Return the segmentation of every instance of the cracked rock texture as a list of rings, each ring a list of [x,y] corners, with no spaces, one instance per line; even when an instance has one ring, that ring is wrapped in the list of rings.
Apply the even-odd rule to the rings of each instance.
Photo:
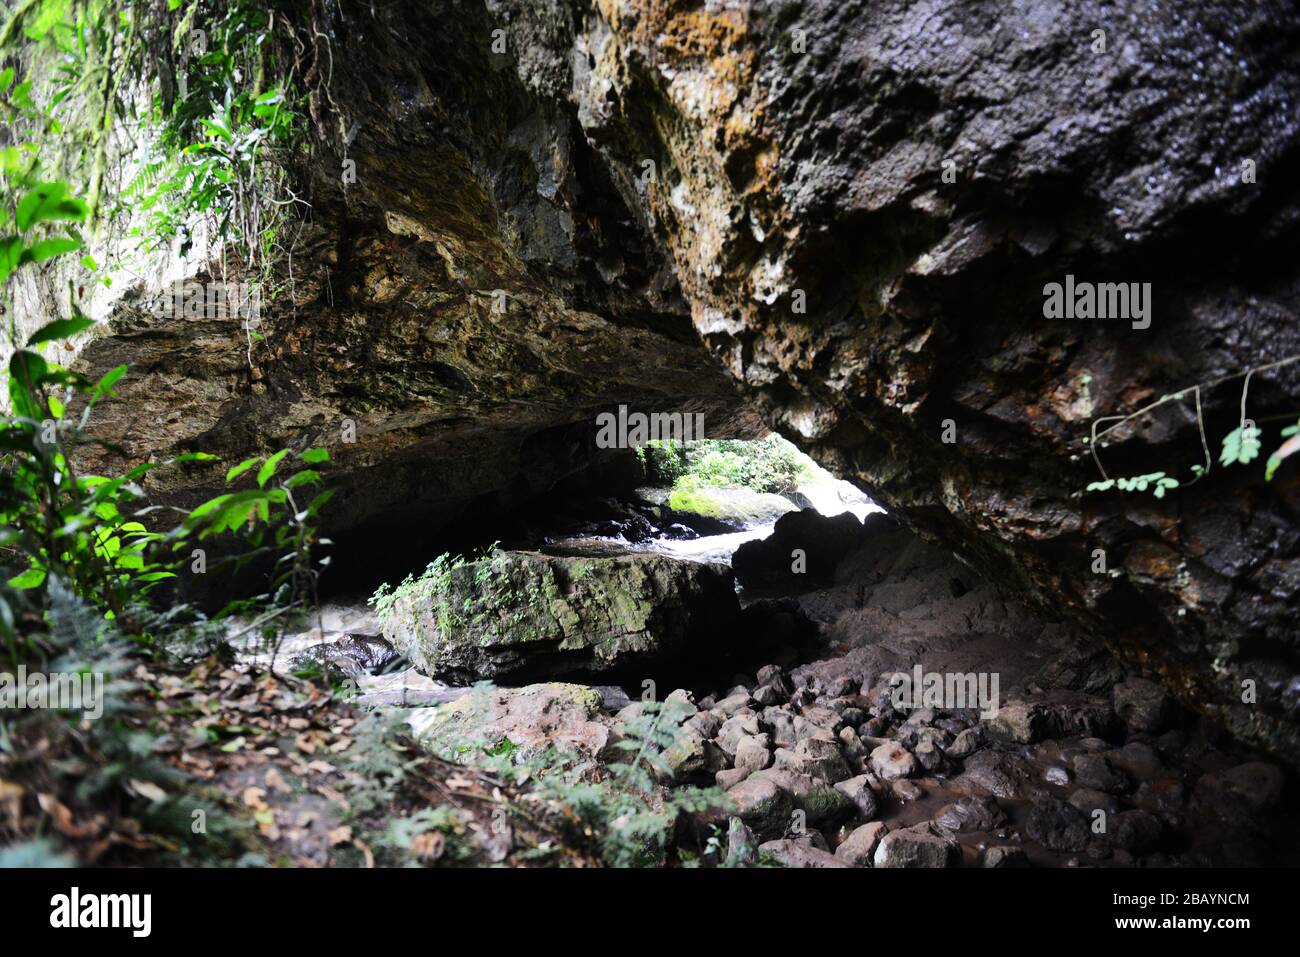
[[[330,514],[331,529],[426,538],[473,503],[494,507],[524,500],[598,459],[593,422],[600,411],[702,413],[709,437],[756,437],[766,429],[726,374],[699,344],[668,257],[637,229],[606,168],[588,146],[571,107],[538,96],[503,58],[491,56],[488,12],[465,4],[394,4],[378,22],[368,10],[333,23],[334,95],[343,129],[356,131],[349,146],[326,125],[309,168],[310,217],[294,235],[293,258],[285,264],[284,294],[265,307],[253,338],[236,318],[157,318],[146,308],[156,291],[140,284],[118,304],[105,334],[84,347],[79,360],[94,375],[125,362],[132,370],[118,390],[124,401],[107,404],[95,417],[95,434],[116,443],[130,463],[199,448],[232,460],[285,447],[329,446],[339,489]],[[223,469],[157,472],[145,485],[155,500],[191,506],[222,489]],[[82,466],[100,472],[123,467],[113,450],[86,449]],[[355,182],[343,182],[344,159],[355,162]]]
[[[615,403],[706,410],[712,435],[757,431],[734,387],[777,428],[910,525],[1039,604],[1083,624],[1123,660],[1242,737],[1300,764],[1300,658],[1295,629],[1300,486],[1293,461],[1265,484],[1261,462],[1192,474],[1205,461],[1197,408],[1212,458],[1240,415],[1244,372],[1299,354],[1296,177],[1300,133],[1300,19],[1291,3],[1192,1],[1174,4],[1064,0],[1007,4],[930,0],[401,2],[338,14],[332,32],[339,128],[361,124],[345,155],[357,162],[357,183],[341,188],[342,137],[314,158],[313,218],[300,237],[293,290],[250,355],[241,330],[189,322],[139,324],[123,309],[114,334],[87,348],[90,365],[132,362],[137,390],[157,412],[105,425],[133,455],[190,446],[234,454],[283,442],[331,444],[343,484],[335,522],[447,513],[484,494],[523,493],[589,461],[594,413]],[[1151,283],[1152,321],[1044,319],[1043,286],[1071,274],[1083,282]],[[1165,471],[1184,484],[1167,495],[1083,491],[1100,474],[1084,439],[1098,416],[1124,415],[1199,383],[1202,387],[1120,426],[1097,451],[1111,477]],[[1265,457],[1297,413],[1297,365],[1254,374],[1246,413],[1265,427]],[[212,479],[170,475],[154,491],[183,501]],[[357,443],[330,441],[344,417],[356,422]],[[506,291],[506,313],[493,313],[494,289]],[[491,51],[495,29],[505,30],[506,53]]]
[[[598,673],[617,670],[629,675],[638,664],[675,658],[701,659],[717,650],[718,636],[735,634],[739,612],[731,572],[725,565],[710,565],[648,554],[603,558],[571,558],[524,552],[496,552],[493,556],[449,570],[446,574],[400,586],[380,616],[385,636],[426,674],[474,680],[504,680]]]
[[[1300,353],[1295,262],[1297,183],[1281,172],[1297,159],[1300,23],[1291,4],[1031,2],[1012,6],[954,2],[827,3],[600,3],[578,20],[572,94],[585,129],[627,181],[648,157],[657,165],[643,199],[650,230],[670,250],[698,332],[782,431],[910,524],[1046,606],[1080,619],[1131,667],[1147,671],[1240,735],[1300,761],[1296,628],[1297,484],[1294,463],[1266,485],[1261,466],[1214,467],[1194,486],[1191,466],[1206,463],[1196,411],[1199,402],[1212,457],[1239,417],[1244,372]],[[1152,321],[1044,319],[1044,284],[1078,280],[1152,284]],[[1200,383],[1204,388],[1121,426],[1097,449],[1111,477],[1165,471],[1190,487],[1168,495],[1083,492],[1100,475],[1084,441],[1095,417],[1133,413],[1153,400]],[[1294,421],[1298,380],[1293,365],[1253,376],[1247,414],[1260,423]],[[1265,456],[1280,443],[1276,424],[1266,434]]]

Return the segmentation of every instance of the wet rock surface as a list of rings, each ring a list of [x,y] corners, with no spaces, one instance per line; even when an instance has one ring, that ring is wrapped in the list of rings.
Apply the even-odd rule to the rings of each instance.
[[[690,491],[674,492],[663,513],[668,520],[685,525],[701,533],[714,533],[745,530],[754,526],[778,520],[780,516],[797,511],[796,506],[781,495],[758,492],[742,487],[714,486],[701,486]]]
[[[899,707],[890,685],[897,661],[871,658],[892,644],[894,654],[926,652],[926,670],[945,672],[968,665],[966,644],[947,640],[931,613],[953,599],[946,559],[927,551],[902,551],[871,581],[898,626],[890,632],[863,631],[853,648],[826,642],[750,668],[715,686],[671,689],[663,707],[675,723],[657,775],[662,787],[715,784],[725,796],[729,853],[741,861],[793,867],[942,867],[1259,865],[1292,861],[1300,843],[1296,819],[1286,811],[1287,779],[1280,767],[1232,744],[1219,730],[1188,713],[1165,710],[1158,688],[1122,674],[1112,694],[1039,686],[1022,661],[1060,648],[1061,637],[1042,626],[982,660],[982,667],[1021,677],[992,701],[915,702]],[[427,742],[509,742],[526,754],[557,748],[582,760],[611,761],[626,724],[645,712],[644,702],[618,688],[552,682],[473,693],[409,671],[360,680],[368,696],[387,692],[384,704],[405,706],[420,739]],[[976,596],[973,619],[1019,634],[1033,616],[1001,602],[979,577],[966,571],[966,594]],[[799,597],[809,609],[835,609],[858,585],[849,582]],[[881,540],[865,542],[840,565],[854,569],[865,551],[879,557]],[[336,614],[330,621],[358,626],[365,620]],[[843,617],[832,620],[838,635],[850,633]]]
[[[472,742],[491,748],[507,740],[526,755],[540,754],[550,750],[590,758],[602,753],[609,742],[613,721],[603,708],[602,696],[595,690],[583,685],[554,682],[513,689],[499,689],[467,695],[453,702],[428,709],[414,709],[409,716],[415,735],[436,747]]]
[[[97,420],[82,471],[106,474],[170,452],[200,449],[234,460],[288,446],[328,445],[333,452],[331,528],[421,548],[464,511],[531,499],[598,460],[594,416],[615,406],[706,414],[709,435],[758,435],[763,417],[841,476],[857,481],[897,517],[1051,613],[1063,613],[1180,701],[1293,764],[1300,762],[1294,620],[1297,473],[1293,458],[1266,484],[1257,468],[1210,468],[1194,482],[1191,470],[1244,415],[1240,379],[1256,367],[1248,413],[1260,423],[1290,418],[1299,386],[1297,309],[1297,191],[1285,172],[1300,149],[1298,23],[1287,4],[1198,0],[1165,9],[1069,0],[1047,10],[919,0],[858,4],[813,0],[779,12],[763,2],[477,5],[399,0],[380,9],[335,7],[327,18],[334,84],[309,173],[312,219],[301,225],[288,296],[269,308],[256,344],[233,322],[150,317],[141,306],[151,290],[132,290],[79,361],[92,378],[123,362],[134,370]],[[1045,318],[1043,288],[1070,275],[1087,282],[1151,282],[1151,324]],[[1167,497],[1083,490],[1101,475],[1084,441],[1099,416],[1130,414],[1199,383],[1196,402],[1169,403],[1111,432],[1098,452],[1111,477],[1177,470],[1182,485]],[[143,484],[154,503],[192,505],[224,489],[221,468],[154,471]],[[1113,23],[1102,50],[1079,23]],[[356,162],[356,182],[344,189],[337,175],[343,156]],[[498,28],[509,37],[503,54],[486,42]],[[1242,680],[1260,688],[1255,703],[1241,702]],[[1108,573],[1094,572],[1096,549],[1108,555]]]
[[[841,560],[857,548],[865,536],[862,520],[847,512],[837,516],[823,516],[812,509],[804,509],[781,516],[776,522],[771,535],[763,539],[744,543],[735,552],[731,563],[738,580],[745,588],[758,592],[774,591],[786,594],[797,593],[833,584],[836,570]],[[889,521],[876,516],[869,516],[869,525]]]
[[[1146,732],[1111,717],[1113,742],[1060,728],[1028,745],[987,738],[963,756],[945,751],[943,743],[958,741],[942,725],[970,722],[968,715],[940,708],[903,712],[866,705],[863,722],[876,721],[875,747],[865,755],[842,735],[832,735],[821,712],[838,713],[843,698],[814,693],[763,710],[743,706],[719,726],[718,746],[727,766],[715,774],[743,823],[768,841],[759,848],[787,867],[830,867],[821,847],[809,843],[805,828],[815,829],[826,850],[850,866],[900,867],[1151,866],[1285,862],[1295,853],[1300,834],[1280,809],[1284,777],[1279,767],[1210,744],[1195,722],[1180,747],[1162,747]],[[930,744],[944,757],[934,774],[921,767],[905,740]],[[769,764],[771,741],[799,726],[805,736]],[[846,768],[865,767],[865,773],[843,778]],[[1097,711],[1111,707],[1103,698],[1096,698]]]
[[[614,558],[570,558],[522,552],[500,552],[399,588],[380,613],[385,635],[426,674],[471,680],[491,678],[513,680],[629,669],[694,654],[703,658],[713,653],[736,625],[739,615],[729,569],[653,555],[627,555]]]
[[[609,5],[574,29],[595,57],[571,76],[581,125],[609,163],[628,177],[650,156],[662,174],[643,188],[651,229],[672,255],[697,331],[779,428],[842,477],[853,476],[897,518],[932,535],[1044,608],[1071,616],[1127,663],[1240,735],[1300,763],[1293,619],[1296,471],[1292,464],[1267,484],[1259,468],[1219,468],[1202,449],[1204,423],[1212,449],[1241,420],[1242,378],[1251,369],[1300,354],[1295,263],[1279,251],[1296,244],[1298,196],[1285,172],[1300,147],[1300,73],[1292,57],[1300,27],[1287,4],[1238,5],[1204,0],[1161,11],[1076,0],[1037,9],[912,0],[857,5],[815,0],[770,16],[764,3],[731,4],[701,17],[689,3]],[[1150,282],[1151,321],[1047,319],[1043,288],[1068,276],[1091,282]],[[1102,476],[1085,441],[1099,416],[1128,414],[1199,383],[1198,402],[1167,403],[1106,435],[1097,454],[1111,477],[1167,471],[1182,482],[1171,497],[1083,491]],[[1254,376],[1250,416],[1291,419],[1300,376],[1293,363]],[[1102,50],[1079,23],[1113,23]],[[1265,689],[1255,703],[1240,700],[1243,679]],[[1108,574],[1095,573],[1095,549],[1108,555]]]

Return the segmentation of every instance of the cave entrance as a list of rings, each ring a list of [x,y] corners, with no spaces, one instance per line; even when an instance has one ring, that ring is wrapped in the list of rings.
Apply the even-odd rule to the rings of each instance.
[[[534,517],[554,522],[559,535],[533,544],[556,552],[601,554],[626,549],[652,550],[688,560],[727,563],[742,543],[768,538],[781,515],[810,508],[825,516],[852,513],[860,520],[879,508],[862,491],[832,475],[777,433],[756,439],[654,440],[560,485]]]
[[[630,653],[631,670],[566,650],[573,637],[539,640],[530,632],[554,612],[553,595],[534,594],[540,583],[560,582],[561,593],[594,588],[599,598],[574,600],[569,630],[619,634],[624,606],[652,594],[665,608],[635,622],[615,641],[680,643],[682,653],[652,654],[662,680],[684,687],[753,670],[817,639],[817,630],[786,596],[831,583],[835,564],[861,538],[863,518],[881,510],[860,489],[835,477],[777,433],[753,439],[652,440],[638,447],[607,450],[586,467],[558,481],[540,495],[489,496],[470,504],[459,519],[442,526],[418,548],[396,546],[414,535],[350,540],[342,551],[368,559],[331,578],[342,587],[324,592],[323,632],[393,636],[394,629],[377,612],[371,594],[434,587],[456,611],[457,624],[481,658],[484,646],[503,646],[498,658],[483,673],[504,669],[492,679],[506,686],[546,679],[636,686],[648,656]],[[403,649],[420,673],[463,686],[477,679],[467,660],[420,660],[419,643]],[[638,557],[665,559],[647,563],[652,581],[613,569],[605,562]],[[727,569],[739,551],[747,558],[755,587],[737,587]],[[511,630],[530,634],[527,662],[505,647]],[[424,630],[432,605],[411,614],[412,629]],[[815,525],[819,517],[840,517],[840,524]],[[315,629],[301,638],[304,645],[321,640]],[[730,649],[717,656],[700,652],[717,646]],[[797,548],[797,574],[791,574],[791,552]],[[426,637],[425,649],[449,642]]]
[[[734,551],[745,542],[767,538],[781,515],[810,508],[827,517],[848,512],[860,519],[881,509],[851,483],[838,479],[780,435],[771,433],[755,439],[652,440],[638,447],[602,450],[592,462],[540,490],[526,468],[516,487],[465,502],[454,517],[426,521],[416,511],[337,535],[332,568],[322,581],[322,596],[337,599],[367,595],[381,584],[401,581],[408,574],[418,576],[440,553],[469,556],[490,548],[599,556],[649,550],[692,561],[730,563]]]

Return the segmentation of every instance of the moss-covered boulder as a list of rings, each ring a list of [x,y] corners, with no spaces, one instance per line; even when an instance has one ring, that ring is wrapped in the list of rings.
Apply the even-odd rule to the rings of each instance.
[[[425,673],[455,680],[507,679],[512,681],[618,673],[645,677],[644,667],[677,659],[703,660],[721,649],[722,642],[734,635],[739,609],[729,568],[649,554],[608,557],[560,557],[531,552],[498,551],[476,561],[436,561],[419,580],[408,580],[392,591],[381,590],[376,603],[384,635]]]
[[[742,486],[720,486],[679,482],[674,488],[667,502],[667,513],[671,518],[706,534],[721,531],[740,531],[774,521],[784,514],[799,510],[791,501],[780,495],[755,491]]]

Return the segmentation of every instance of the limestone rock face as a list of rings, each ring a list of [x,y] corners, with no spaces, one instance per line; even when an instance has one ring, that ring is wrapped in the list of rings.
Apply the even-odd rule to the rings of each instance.
[[[560,557],[526,552],[497,552],[490,556],[401,586],[380,607],[384,635],[426,674],[462,680],[499,679],[520,680],[554,675],[599,674],[694,655],[702,659],[718,651],[734,631],[739,610],[729,569],[650,554],[603,558]]]
[[[81,466],[88,473],[113,474],[146,460],[198,448],[234,461],[286,447],[328,446],[333,457],[328,481],[339,489],[326,518],[331,532],[428,540],[475,501],[493,506],[525,500],[606,455],[594,442],[600,412],[701,413],[707,437],[757,437],[765,428],[697,338],[668,256],[645,234],[582,134],[574,109],[517,76],[511,61],[490,52],[495,21],[482,6],[437,0],[340,15],[330,26],[335,117],[313,126],[313,155],[301,193],[312,205],[306,222],[293,224],[293,258],[283,264],[283,293],[266,297],[255,329],[245,329],[241,318],[159,318],[146,307],[158,291],[139,282],[80,355],[80,364],[92,376],[124,362],[131,371],[92,419],[92,432],[121,451],[85,445]],[[191,506],[225,489],[223,467],[158,471],[142,484],[155,503]],[[551,55],[571,59],[570,36],[538,36],[564,45]],[[356,163],[355,183],[341,178],[344,157]],[[191,278],[206,282],[210,273],[200,266]],[[355,128],[346,147],[341,132]]]
[[[1024,7],[952,0],[665,2],[643,0],[466,4],[402,0],[332,13],[333,116],[313,116],[322,138],[287,300],[271,308],[256,343],[232,322],[145,319],[125,307],[82,357],[93,373],[130,362],[120,412],[108,404],[96,428],[132,460],[192,447],[236,457],[285,444],[331,446],[339,527],[390,521],[405,536],[417,517],[426,532],[475,499],[523,496],[592,460],[595,413],[618,403],[705,412],[709,436],[755,429],[733,391],[737,385],[777,428],[890,511],[1023,595],[1086,626],[1126,662],[1242,737],[1300,763],[1300,686],[1293,604],[1300,587],[1300,473],[1293,458],[1265,483],[1262,465],[1296,412],[1300,355],[1299,187],[1287,172],[1300,148],[1300,74],[1294,58],[1300,26],[1287,4],[1192,0],[1167,7],[1079,0]],[[1072,282],[1150,284],[1149,311],[1110,319],[1048,318],[1044,288]],[[1219,443],[1242,417],[1244,375],[1254,368],[1245,414],[1265,428],[1263,454],[1251,465],[1220,466]],[[149,478],[156,499],[188,504],[220,487],[218,469]],[[1104,470],[1112,478],[1165,472],[1182,483],[1166,493],[1085,490]],[[356,161],[356,183],[339,183],[343,156]],[[115,466],[95,451],[88,471]]]
[[[435,708],[412,709],[410,720],[415,734],[436,749],[454,750],[464,746],[494,748],[507,740],[527,758],[553,749],[563,754],[591,758],[599,756],[609,743],[611,721],[603,711],[600,692],[587,686],[558,682],[552,682],[510,689],[494,689],[475,693]]]
[[[1300,271],[1283,250],[1296,247],[1300,193],[1285,169],[1300,147],[1300,74],[1292,57],[1300,26],[1287,4],[1197,0],[1166,11],[1080,0],[1027,8],[917,0],[857,4],[815,0],[798,4],[601,3],[575,26],[571,92],[580,120],[674,262],[698,332],[782,431],[842,477],[852,478],[897,518],[937,538],[1037,602],[1086,624],[1134,669],[1144,671],[1240,735],[1300,762],[1294,609],[1300,472],[1292,459],[1265,483],[1263,459],[1282,443],[1280,423],[1294,423],[1300,363],[1261,369],[1242,410],[1245,373],[1300,354]],[[1149,314],[1098,319],[1047,318],[1045,288],[1073,282],[1150,284]],[[1219,444],[1244,415],[1265,425],[1263,454],[1251,466],[1218,464]],[[1171,492],[1084,491],[1104,470],[1110,478],[1165,472],[1182,484]],[[1099,417],[1134,415],[1169,394],[1178,397],[1115,426],[1094,448],[1090,434]],[[652,181],[631,180],[647,158],[656,163]],[[1242,702],[1247,679],[1259,695]]]

